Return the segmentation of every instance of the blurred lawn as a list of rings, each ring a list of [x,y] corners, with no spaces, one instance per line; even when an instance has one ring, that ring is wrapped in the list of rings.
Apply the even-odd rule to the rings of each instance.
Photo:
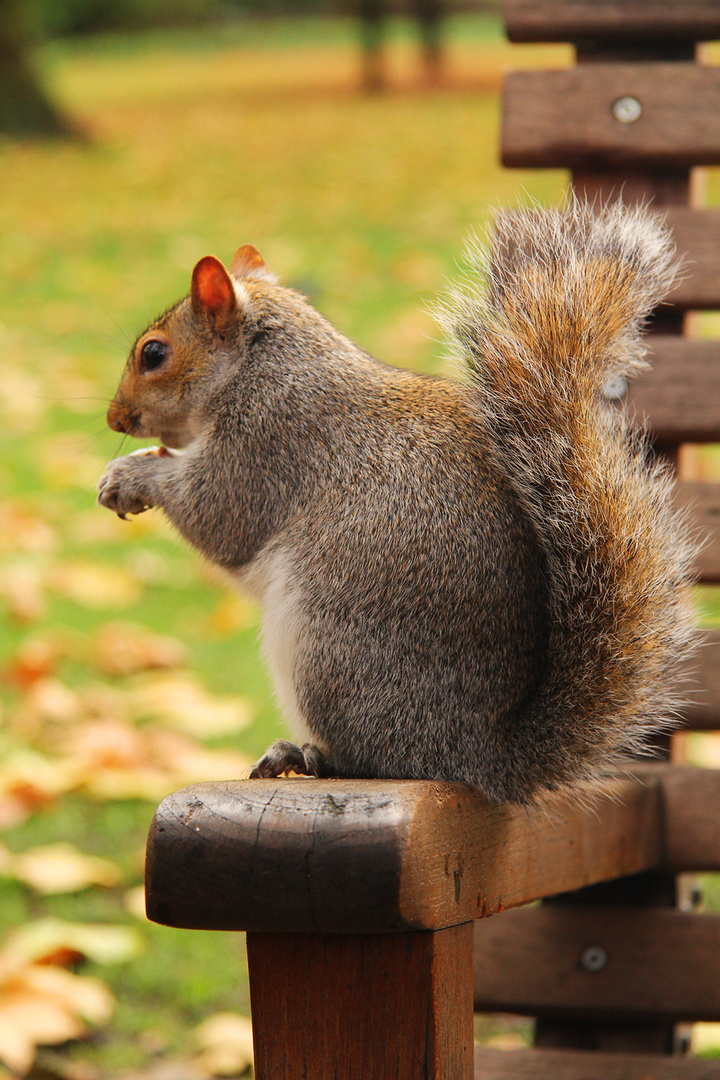
[[[240,694],[252,701],[255,720],[231,741],[252,757],[283,731],[256,648],[257,612],[228,596],[205,567],[151,513],[127,524],[94,507],[94,488],[106,460],[128,448],[104,426],[105,403],[114,390],[129,345],[155,314],[186,292],[194,260],[210,251],[228,260],[239,243],[254,242],[276,273],[300,288],[343,330],[380,359],[427,370],[443,370],[443,351],[425,307],[454,272],[468,229],[484,227],[489,208],[530,195],[550,203],[559,200],[565,178],[559,173],[506,172],[497,165],[498,84],[506,65],[567,63],[567,49],[509,49],[492,18],[462,18],[449,24],[447,85],[430,91],[422,85],[412,33],[401,24],[394,25],[390,52],[391,90],[370,98],[358,93],[359,62],[353,28],[341,22],[282,22],[47,46],[39,58],[44,75],[57,98],[88,135],[85,144],[0,144],[0,456],[2,552],[0,653],[5,724],[0,731],[0,748],[15,752],[31,740],[16,720],[28,687],[12,675],[21,659],[69,632],[89,644],[117,616],[182,640],[204,685],[216,693]],[[175,932],[141,923],[145,949],[135,961],[98,972],[111,983],[119,1001],[113,1022],[92,1044],[75,1047],[71,1053],[111,1070],[190,1050],[188,1029],[216,1009],[248,1010],[241,944],[234,936]],[[0,881],[0,926],[9,928],[51,913],[74,921],[127,922],[123,891],[141,881],[141,853],[153,806],[149,800],[100,798],[78,792],[48,805],[0,836],[12,851],[62,838],[122,864],[123,886],[45,898],[13,880]],[[102,678],[77,648],[61,651],[51,675],[70,689],[83,690]],[[96,571],[97,589],[68,587],[79,567]],[[122,679],[104,675],[105,687],[122,689]]]

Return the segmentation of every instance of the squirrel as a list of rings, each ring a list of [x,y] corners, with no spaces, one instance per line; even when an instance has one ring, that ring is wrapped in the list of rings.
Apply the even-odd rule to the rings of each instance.
[[[278,695],[299,744],[280,739],[256,764],[251,777],[278,777],[288,772],[355,778],[420,778],[466,782],[495,802],[528,803],[540,792],[591,778],[668,726],[677,705],[673,684],[693,642],[688,573],[693,544],[686,521],[673,507],[671,472],[651,456],[647,435],[603,389],[646,365],[640,336],[648,315],[668,292],[677,274],[674,247],[665,225],[645,208],[614,203],[598,210],[576,199],[558,210],[533,207],[498,216],[490,253],[471,240],[466,274],[441,303],[438,313],[468,371],[464,378],[442,379],[385,366],[345,338],[298,293],[280,284],[253,245],[241,246],[228,269],[212,255],[193,267],[190,294],[154,322],[134,344],[107,418],[112,431],[161,441],[161,446],[112,460],[98,488],[98,502],[123,517],[159,506],[185,539],[262,603],[262,640]]]

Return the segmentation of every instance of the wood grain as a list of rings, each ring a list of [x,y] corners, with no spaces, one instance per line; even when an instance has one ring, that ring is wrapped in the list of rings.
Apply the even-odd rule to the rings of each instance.
[[[667,209],[666,216],[673,233],[679,255],[685,257],[684,275],[668,299],[682,309],[710,309],[720,307],[720,212],[717,208],[695,209],[687,207],[672,206]]]
[[[720,163],[720,69],[699,67],[689,63],[593,63],[562,71],[521,71],[509,73],[504,84],[501,156],[504,166],[582,168],[586,170],[608,169],[616,166],[674,168]],[[614,103],[628,97],[639,101],[642,111],[638,119],[630,123],[621,122],[613,114]]]
[[[720,1062],[672,1056],[580,1052],[568,1050],[503,1051],[484,1047],[475,1047],[475,1080],[720,1080]]]
[[[661,783],[666,824],[664,842],[664,862],[667,867],[678,872],[697,871],[720,871],[720,769],[704,768],[674,764],[650,766],[650,774]]]
[[[692,730],[720,730],[720,629],[702,630],[700,648],[688,666],[688,674],[686,679],[688,704],[682,710],[683,724]]]
[[[695,560],[695,570],[700,580],[706,583],[714,583],[720,581],[720,484],[709,481],[683,481],[677,484],[675,495],[677,505],[687,509],[694,532],[701,544]]]
[[[638,42],[644,45],[649,41],[707,41],[720,37],[720,11],[716,0],[685,0],[673,3],[666,0],[542,0],[503,0],[503,15],[510,40],[517,42],[575,41],[585,39],[617,45],[621,42]]]
[[[376,932],[443,928],[552,894],[656,866],[660,862],[661,822],[660,787],[652,778],[610,780],[581,796],[551,795],[529,810],[493,805],[463,785],[408,781],[245,781],[199,784],[175,793],[161,803],[150,831],[146,869],[147,911],[152,921],[189,928],[311,932]]]
[[[471,1080],[473,1072],[472,923],[436,932],[378,935],[249,934],[247,938],[256,1080],[368,1080]]]
[[[647,418],[654,436],[664,444],[720,442],[720,342],[690,339],[679,336],[659,335],[647,337],[648,357],[652,367],[631,383],[625,398],[629,407],[641,418]],[[718,302],[720,306],[720,272],[718,278]]]
[[[589,908],[556,904],[511,911],[498,918],[478,921],[475,928],[475,1006],[477,1010],[615,1021],[720,1021],[720,916],[692,914],[666,908]],[[598,967],[589,971],[584,965]]]

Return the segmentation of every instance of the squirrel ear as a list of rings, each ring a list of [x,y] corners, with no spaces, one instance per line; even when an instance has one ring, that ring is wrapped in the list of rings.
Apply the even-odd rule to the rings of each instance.
[[[191,293],[191,302],[194,313],[198,316],[207,318],[221,332],[228,325],[238,308],[238,301],[233,282],[223,264],[215,256],[204,256],[195,266],[192,274]]]
[[[244,244],[236,251],[230,266],[230,272],[235,279],[250,278],[263,279],[277,284],[277,279],[267,266],[264,260],[255,246],[251,244]]]

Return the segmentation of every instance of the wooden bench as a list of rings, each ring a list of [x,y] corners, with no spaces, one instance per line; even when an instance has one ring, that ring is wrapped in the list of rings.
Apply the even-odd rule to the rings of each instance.
[[[150,919],[172,926],[247,931],[257,1080],[436,1080],[610,1080],[720,1080],[720,1063],[688,1058],[676,1025],[720,1018],[720,917],[695,911],[683,900],[677,874],[720,870],[720,771],[657,760],[575,795],[551,795],[529,811],[493,805],[461,785],[406,781],[238,781],[195,785],[165,799],[149,833],[146,902]],[[683,337],[685,312],[720,306],[720,212],[690,208],[691,166],[720,162],[720,70],[694,63],[695,42],[720,36],[720,2],[695,0],[672,4],[658,0],[513,0],[505,5],[509,31],[513,39],[578,41],[578,65],[570,71],[516,73],[507,79],[503,108],[503,159],[506,164],[572,168],[574,188],[594,196],[650,197],[668,212],[680,249],[688,253],[688,274],[657,318],[652,346],[656,367],[629,390],[632,403],[652,420],[659,447],[676,459],[679,443],[720,440],[720,344]],[[536,1016],[535,1047],[522,1052],[473,1047],[473,1004],[478,1009]],[[686,719],[692,729],[720,729],[720,634],[714,633],[698,659],[698,691]],[[715,483],[696,482],[679,487],[704,533],[717,532],[720,494]],[[720,547],[716,536],[701,553],[698,570],[706,582],[720,582]]]

